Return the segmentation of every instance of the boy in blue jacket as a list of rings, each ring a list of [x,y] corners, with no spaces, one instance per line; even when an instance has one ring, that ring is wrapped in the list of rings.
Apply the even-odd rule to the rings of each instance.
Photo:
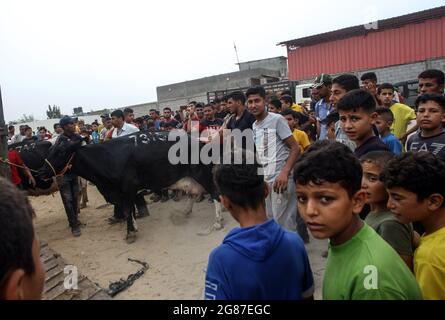
[[[229,210],[234,219],[239,222],[241,228],[234,228],[225,238],[222,244],[211,252],[209,259],[205,283],[205,300],[287,300],[312,299],[314,288],[313,278],[307,254],[302,239],[295,233],[285,230],[273,220],[268,220],[266,215],[265,202],[268,192],[263,176],[259,174],[259,166],[255,164],[247,164],[243,160],[243,164],[227,165],[223,164],[215,167],[214,180],[220,194],[221,203]]]

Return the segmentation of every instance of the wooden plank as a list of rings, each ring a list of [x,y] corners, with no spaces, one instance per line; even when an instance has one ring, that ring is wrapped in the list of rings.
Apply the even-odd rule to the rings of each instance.
[[[110,300],[111,298],[102,288],[84,276],[79,273],[78,286],[78,290],[69,290],[65,289],[64,284],[65,276],[64,269],[68,264],[61,256],[49,247],[47,243],[41,242],[41,252],[40,257],[43,263],[45,271],[45,281],[43,293],[43,300]]]

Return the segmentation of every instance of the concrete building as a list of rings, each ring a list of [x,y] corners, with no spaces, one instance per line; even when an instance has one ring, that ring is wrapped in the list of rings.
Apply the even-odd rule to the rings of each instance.
[[[328,73],[334,76],[343,73],[354,73],[360,76],[364,73],[370,71],[375,71],[380,83],[387,82],[394,83],[416,79],[419,73],[430,68],[445,70],[445,6],[436,8],[379,21],[365,25],[357,26],[279,43],[287,48],[288,53],[289,79],[299,81],[303,83],[311,82],[319,73]]]
[[[287,57],[276,57],[267,59],[244,62],[239,64],[240,71],[234,72],[183,82],[157,87],[157,95],[159,107],[161,109],[167,106],[177,110],[180,106],[188,104],[190,101],[207,102],[207,92],[221,90],[233,89],[274,82],[279,81],[287,77]]]
[[[159,110],[159,106],[158,102],[151,102],[147,103],[141,104],[126,106],[118,109],[124,110],[126,108],[131,108],[134,112],[135,118],[144,116],[149,114],[149,110],[152,109]]]
[[[239,67],[240,71],[250,70],[259,68],[278,71],[280,72],[280,79],[287,79],[288,75],[287,57],[280,56],[278,57],[270,58],[258,60],[248,61],[239,63]]]

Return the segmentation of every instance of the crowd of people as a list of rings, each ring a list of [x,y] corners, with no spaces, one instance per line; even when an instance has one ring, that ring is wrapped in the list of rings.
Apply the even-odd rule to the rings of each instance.
[[[58,139],[72,139],[81,135],[89,143],[99,143],[143,130],[162,131],[181,130],[204,133],[200,140],[210,144],[225,129],[251,130],[255,149],[242,151],[244,155],[254,151],[258,161],[252,164],[220,164],[215,167],[214,179],[222,203],[240,225],[228,234],[221,245],[210,254],[206,277],[205,299],[309,299],[313,298],[314,282],[308,256],[304,244],[310,241],[308,229],[314,238],[330,240],[323,286],[323,299],[445,299],[445,120],[444,73],[439,70],[426,70],[419,75],[419,94],[414,108],[403,104],[404,100],[391,83],[379,84],[375,73],[366,73],[359,78],[351,74],[344,74],[333,78],[327,74],[320,74],[314,81],[311,100],[297,105],[289,91],[267,93],[262,86],[249,88],[247,92],[235,91],[208,104],[193,102],[174,111],[168,106],[161,111],[151,110],[149,115],[135,119],[132,109],[116,110],[109,115],[103,115],[101,124],[94,122],[89,128],[80,121],[67,117],[61,118]],[[59,183],[62,198],[73,235],[79,237],[81,224],[77,218],[79,207],[78,178],[68,171]],[[122,221],[126,213],[116,205],[110,223]],[[33,276],[34,268],[19,264],[15,269],[26,268],[24,275]],[[167,191],[154,197],[155,201],[167,201]],[[31,239],[25,249],[32,265]],[[1,239],[3,243],[16,240]],[[11,293],[0,291],[0,296]],[[25,137],[29,129],[23,128]],[[23,210],[29,210],[26,202]],[[140,202],[145,203],[142,193]]]

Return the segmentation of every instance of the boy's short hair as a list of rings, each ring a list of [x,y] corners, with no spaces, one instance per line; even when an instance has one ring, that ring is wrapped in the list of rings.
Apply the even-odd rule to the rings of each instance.
[[[144,118],[143,117],[139,117],[135,119],[134,122],[142,125],[144,120]]]
[[[3,299],[5,282],[7,277],[10,272],[18,269],[23,269],[27,275],[35,273],[35,267],[32,250],[34,238],[34,231],[32,221],[33,210],[29,203],[28,198],[15,186],[4,178],[0,177],[0,237],[0,299]]]
[[[274,106],[276,107],[274,108],[281,109],[282,105],[281,101],[278,99],[271,99],[271,101],[269,103],[273,105]]]
[[[419,96],[416,100],[415,105],[417,109],[421,103],[422,104],[423,104],[429,101],[433,101],[436,102],[445,112],[445,97],[442,95],[435,93],[433,94],[426,94]]]
[[[292,94],[290,90],[283,90],[281,93],[282,96],[286,95],[291,96]]]
[[[247,164],[246,159],[246,151],[242,149],[242,164],[220,164],[214,167],[214,182],[219,193],[220,194],[227,197],[233,203],[244,208],[257,209],[263,202],[265,198],[265,191],[264,176],[259,174],[260,165],[255,160],[253,164]]]
[[[125,108],[123,112],[124,112],[125,116],[126,115],[133,113],[134,113],[133,109],[129,108]]]
[[[418,79],[435,79],[438,85],[443,85],[445,82],[445,75],[443,71],[435,69],[428,69],[430,70],[426,70],[419,74]]]
[[[361,188],[362,168],[359,161],[348,147],[341,143],[333,141],[329,141],[321,144],[316,143],[307,149],[305,153],[298,160],[294,170],[294,179],[297,184],[306,185],[311,182],[317,185],[321,185],[324,182],[337,183],[346,190],[351,199]]]
[[[168,110],[171,112],[173,110],[169,107],[165,107],[164,106],[163,111]]]
[[[377,82],[377,77],[375,72],[367,72],[362,75],[360,79],[362,80],[360,81],[370,80],[374,82]]]
[[[297,120],[300,121],[301,119],[300,113],[297,112],[293,110],[288,108],[288,109],[283,110],[281,113],[282,116],[284,117],[288,115],[290,115],[295,119],[293,120]]]
[[[324,140],[318,140],[311,144],[306,150],[306,152],[316,151],[321,149],[322,148],[326,148],[324,147],[331,146],[334,142],[331,140],[327,140],[328,139]]]
[[[341,87],[348,92],[360,88],[359,80],[355,75],[349,74],[343,74],[333,79],[332,84],[337,84]]]
[[[372,163],[378,166],[382,169],[383,169],[386,164],[387,163],[394,158],[394,154],[388,151],[373,151],[363,155],[360,159],[361,164],[366,163]]]
[[[293,100],[291,96],[289,95],[284,95],[280,97],[280,102],[281,100],[288,104],[292,105],[293,104]]]
[[[409,191],[417,195],[418,201],[422,201],[435,193],[441,194],[445,199],[445,163],[430,152],[409,152],[398,156],[388,162],[381,174],[380,178],[388,189],[399,187]],[[445,206],[445,200],[442,206]]]
[[[116,110],[111,113],[111,117],[115,117],[124,119],[124,114],[122,110]]]
[[[256,86],[249,88],[246,93],[246,97],[249,97],[251,95],[258,95],[264,99],[266,98],[266,93],[265,89],[261,86]]]
[[[224,99],[223,97],[223,101],[229,101],[227,100],[231,99],[235,101],[241,102],[242,105],[244,105],[246,101],[246,97],[243,92],[239,91],[236,91],[231,93],[224,97],[227,99]]]
[[[384,118],[385,121],[389,122],[393,122],[394,120],[394,115],[392,111],[388,108],[382,107],[380,107],[376,109],[376,113]]]
[[[332,112],[334,113],[330,113],[326,118],[326,125],[329,126],[333,123],[335,123],[339,121],[339,113],[337,112]]]
[[[354,111],[361,110],[369,114],[375,112],[376,108],[376,103],[374,97],[368,92],[362,89],[356,89],[358,90],[353,90],[349,92],[343,97],[339,101],[337,107],[337,111]]]
[[[377,90],[378,94],[381,94],[381,91],[385,89],[389,89],[393,91],[394,94],[395,90],[394,86],[390,83],[384,83],[380,85],[379,85]]]

